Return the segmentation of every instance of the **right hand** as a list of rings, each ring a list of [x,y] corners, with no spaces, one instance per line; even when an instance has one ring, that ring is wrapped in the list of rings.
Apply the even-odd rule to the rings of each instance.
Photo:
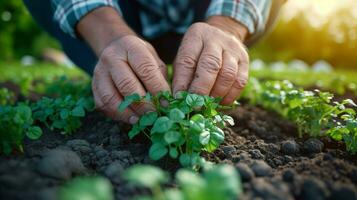
[[[108,45],[104,49],[99,57],[99,61],[95,67],[92,83],[92,89],[94,96],[95,104],[97,109],[102,111],[108,116],[115,120],[120,120],[134,125],[138,120],[138,116],[154,109],[153,105],[148,102],[134,104],[122,112],[118,112],[118,106],[125,96],[136,93],[143,97],[147,92],[155,94],[161,91],[171,91],[166,79],[167,70],[165,65],[160,59],[152,46],[135,35],[127,35],[113,41]]]

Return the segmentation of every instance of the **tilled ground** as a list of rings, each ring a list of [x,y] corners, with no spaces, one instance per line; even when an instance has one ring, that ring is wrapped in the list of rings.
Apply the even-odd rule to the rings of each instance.
[[[294,125],[282,119],[272,112],[268,112],[256,107],[242,106],[230,114],[236,118],[237,126],[226,130],[226,141],[219,149],[212,154],[203,155],[209,160],[218,163],[228,163],[234,165],[240,173],[243,181],[244,191],[243,199],[339,199],[348,200],[357,199],[357,158],[347,154],[344,150],[343,144],[331,141],[327,138],[318,139],[298,138]],[[177,166],[170,160],[164,160],[158,163],[152,163],[148,157],[148,145],[139,138],[132,142],[126,137],[127,128],[107,120],[98,114],[92,114],[85,119],[83,128],[77,133],[71,136],[67,136],[47,131],[39,141],[27,141],[25,147],[25,153],[8,157],[0,156],[0,199],[54,199],[59,186],[78,174],[99,174],[108,177],[114,186],[116,199],[129,199],[136,194],[143,192],[129,186],[121,178],[124,169],[137,163],[157,164],[164,168],[174,171]]]

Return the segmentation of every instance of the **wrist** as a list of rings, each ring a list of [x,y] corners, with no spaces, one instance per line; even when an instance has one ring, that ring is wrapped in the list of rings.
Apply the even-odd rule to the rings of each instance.
[[[236,20],[230,17],[226,16],[222,16],[216,15],[217,16],[212,16],[207,19],[206,22],[207,23],[212,26],[216,27],[235,36],[238,39],[243,42],[248,36],[248,29],[242,24]]]
[[[80,37],[82,37],[92,48],[96,54],[96,55],[100,55],[103,49],[113,41],[127,35],[136,35],[135,32],[130,29],[123,19],[115,9],[110,7],[101,7],[96,9],[89,13],[80,20],[76,26],[76,30]]]

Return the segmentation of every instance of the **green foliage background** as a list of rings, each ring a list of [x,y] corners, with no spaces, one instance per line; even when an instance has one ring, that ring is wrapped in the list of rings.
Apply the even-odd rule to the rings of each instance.
[[[34,21],[21,0],[4,0],[0,2],[0,53],[0,60],[12,60],[20,58],[24,55],[31,54],[29,55],[39,56],[42,49],[49,47],[59,48],[59,44],[40,28]],[[8,15],[10,13],[11,17],[10,20],[4,20],[4,15]]]

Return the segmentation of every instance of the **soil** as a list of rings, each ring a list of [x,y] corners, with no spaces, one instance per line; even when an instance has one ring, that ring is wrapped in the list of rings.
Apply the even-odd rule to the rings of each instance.
[[[295,126],[272,112],[264,110],[258,107],[251,107],[245,104],[230,113],[236,120],[236,126],[225,129],[226,139],[223,145],[212,154],[204,154],[205,159],[218,163],[227,163],[235,166],[242,179],[245,194],[239,199],[319,199],[334,199],[357,200],[357,157],[350,155],[346,152],[342,143],[333,141],[327,138],[299,138]],[[71,135],[65,135],[47,130],[39,141],[26,141],[23,154],[19,153],[6,157],[0,155],[0,199],[24,199],[28,200],[55,199],[59,186],[77,175],[99,174],[108,177],[114,187],[116,199],[130,199],[137,194],[144,192],[128,185],[121,177],[125,168],[137,163],[155,164],[174,172],[178,165],[168,159],[155,163],[147,157],[149,144],[140,138],[130,141],[126,135],[129,127],[108,120],[98,113],[91,113],[84,119],[82,128],[78,133]]]

